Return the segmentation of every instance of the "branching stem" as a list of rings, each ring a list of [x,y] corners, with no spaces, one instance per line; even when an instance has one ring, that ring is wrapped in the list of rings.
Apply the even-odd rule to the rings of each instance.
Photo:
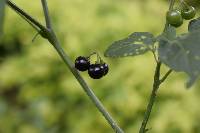
[[[156,69],[154,75],[153,89],[152,90],[149,102],[146,109],[142,123],[140,128],[139,133],[144,133],[148,131],[149,129],[146,128],[150,115],[152,111],[153,105],[154,105],[157,94],[157,92],[160,86],[167,78],[172,72],[172,70],[169,70],[160,80],[160,74],[161,62],[159,61],[155,62],[157,63]],[[169,10],[172,10],[175,3],[175,0],[170,0]],[[168,22],[166,22],[163,32],[165,32],[169,25]]]
[[[171,68],[160,80],[160,83],[163,83],[167,78],[173,71]]]
[[[144,117],[142,124],[140,128],[140,129],[139,133],[145,133],[145,132],[149,130],[145,128],[147,127],[146,126],[148,122],[153,106],[156,98],[156,94],[158,89],[160,85],[160,79],[159,81],[160,76],[160,72],[161,62],[158,62],[156,68],[154,76],[154,80],[153,87],[149,102],[147,106],[147,107]]]
[[[46,30],[46,28],[39,22],[34,18],[27,13],[16,5],[15,3],[9,0],[7,0],[7,5],[16,12],[22,16],[23,16],[24,19],[25,17],[26,22],[28,20],[33,24],[42,30]]]
[[[73,74],[74,76],[82,87],[83,89],[99,111],[100,111],[110,125],[116,133],[124,133],[122,129],[120,128],[116,122],[111,116],[100,101],[96,96],[92,90],[87,84],[85,81],[76,69],[75,70],[74,64],[69,57],[65,52],[61,46],[52,27],[48,9],[47,2],[46,0],[41,0],[42,5],[45,17],[46,25],[46,27],[41,24],[35,19],[27,13],[21,9],[15,4],[9,0],[7,0],[7,5],[11,7],[11,9],[12,9],[19,14],[27,21],[27,20],[32,24],[38,27],[41,31],[40,35],[49,41],[54,47],[64,62]]]
[[[42,5],[45,18],[46,23],[46,27],[49,29],[53,28],[52,27],[50,18],[49,13],[47,2],[46,0],[41,0]]]

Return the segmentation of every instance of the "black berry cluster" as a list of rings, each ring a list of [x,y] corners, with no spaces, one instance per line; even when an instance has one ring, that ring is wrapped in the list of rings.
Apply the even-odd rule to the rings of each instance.
[[[100,59],[101,60],[97,59],[98,60],[94,63],[96,64],[91,64],[90,61],[90,57],[88,57],[80,56],[76,58],[75,63],[75,68],[79,70],[80,71],[88,71],[89,76],[94,79],[99,79],[106,75],[108,73],[109,69],[108,64],[107,64]],[[100,58],[99,54],[97,57],[98,58]],[[97,54],[96,52],[95,54]]]

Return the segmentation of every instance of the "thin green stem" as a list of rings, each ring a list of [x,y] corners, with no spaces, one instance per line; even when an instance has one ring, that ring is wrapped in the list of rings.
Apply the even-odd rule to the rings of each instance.
[[[156,62],[157,64],[159,62],[157,57],[155,51],[151,50],[153,51],[151,51]]]
[[[7,5],[12,9],[19,14],[21,14],[19,15],[24,17],[22,18],[27,18],[25,20],[27,21],[28,20],[40,29],[44,31],[47,29],[39,22],[34,18],[27,13],[16,5],[15,3],[10,1],[11,0],[7,0]]]
[[[167,78],[173,71],[171,68],[160,80],[160,84],[164,82]]]
[[[95,52],[91,53],[88,57],[89,59],[92,55],[96,55],[96,60],[98,60],[94,63],[102,63],[103,61],[100,56],[98,52]]]
[[[53,28],[52,27],[50,18],[49,13],[47,2],[46,0],[41,0],[41,2],[43,7],[44,17],[45,15],[46,27],[49,29]]]
[[[33,43],[37,37],[40,33],[39,32],[37,33],[36,34],[33,38],[32,41]]]
[[[175,0],[170,0],[169,9],[170,10],[172,10],[174,6],[175,2]]]
[[[13,10],[23,16],[24,18],[31,22],[39,28],[42,32],[41,31],[41,36],[49,40],[49,41],[54,47],[64,62],[73,74],[86,93],[97,108],[102,114],[116,133],[124,133],[122,129],[118,126],[116,122],[111,116],[100,101],[95,95],[91,88],[90,88],[82,77],[76,69],[75,70],[74,64],[69,57],[65,52],[61,46],[55,34],[51,25],[48,8],[46,0],[41,0],[45,17],[46,24],[47,28],[39,23],[39,22],[32,17],[24,11],[18,7],[12,2],[11,2],[8,0],[7,3]]]
[[[157,94],[157,92],[161,84],[165,81],[172,71],[173,70],[169,70],[161,79],[160,81],[160,72],[161,64],[163,64],[159,61],[158,60],[154,76],[153,88],[151,94],[148,105],[147,106],[144,116],[139,132],[140,133],[144,133],[148,131],[149,129],[146,128],[146,127],[148,123],[149,118],[151,114],[153,106],[155,102]],[[170,10],[172,10],[175,3],[175,0],[170,0],[169,9]],[[165,32],[169,25],[168,22],[166,22],[163,32]]]
[[[183,0],[180,0],[180,4],[187,8],[191,7]]]
[[[160,85],[160,79],[159,81],[160,76],[160,72],[161,62],[158,62],[156,68],[154,76],[154,80],[153,87],[150,98],[149,102],[147,106],[143,121],[139,131],[139,133],[145,133],[145,132],[149,130],[147,129],[146,128],[147,124],[152,110],[156,97],[156,94],[158,89]]]
[[[75,70],[74,64],[66,54],[62,48],[55,35],[56,34],[51,34],[53,35],[51,41],[50,39],[50,43],[54,46],[58,53],[61,57],[65,63],[68,67],[75,77],[86,93],[89,97],[92,102],[94,103],[97,108],[102,114],[114,130],[117,133],[123,133],[123,130],[119,127],[115,121],[105,108],[98,98],[95,95],[91,88],[90,88],[82,77],[76,69]]]
[[[153,106],[157,95],[157,92],[160,86],[167,78],[172,72],[171,68],[160,80],[160,74],[161,62],[158,62],[156,68],[154,76],[154,80],[153,87],[150,98],[149,103],[148,103],[146,111],[144,117],[139,133],[144,133],[148,131],[150,129],[146,129],[147,124],[151,113],[152,111]]]
[[[41,30],[30,21],[22,15],[21,14],[17,12],[17,14],[18,14],[27,22],[28,22],[29,25],[33,28],[39,33],[40,31]]]

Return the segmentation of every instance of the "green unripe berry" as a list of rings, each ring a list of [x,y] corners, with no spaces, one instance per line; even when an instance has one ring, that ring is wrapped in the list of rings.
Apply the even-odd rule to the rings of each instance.
[[[191,6],[187,8],[181,10],[181,14],[182,16],[185,20],[189,20],[195,17],[196,13],[196,9],[193,7]]]
[[[178,27],[182,25],[183,23],[183,19],[180,12],[177,10],[171,10],[167,12],[166,19],[169,24],[175,27]]]

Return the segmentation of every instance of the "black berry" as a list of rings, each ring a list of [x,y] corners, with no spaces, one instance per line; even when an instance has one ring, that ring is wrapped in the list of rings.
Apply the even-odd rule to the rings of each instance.
[[[90,62],[89,61],[86,57],[80,56],[76,58],[75,63],[75,68],[79,70],[80,71],[84,71],[88,70],[89,66],[90,66]]]
[[[102,69],[101,64],[91,64],[89,67],[88,72],[89,76],[94,79],[99,79],[104,76],[104,69]]]
[[[104,71],[104,76],[108,73],[109,69],[108,64],[104,63],[105,64],[101,64],[101,67]]]

